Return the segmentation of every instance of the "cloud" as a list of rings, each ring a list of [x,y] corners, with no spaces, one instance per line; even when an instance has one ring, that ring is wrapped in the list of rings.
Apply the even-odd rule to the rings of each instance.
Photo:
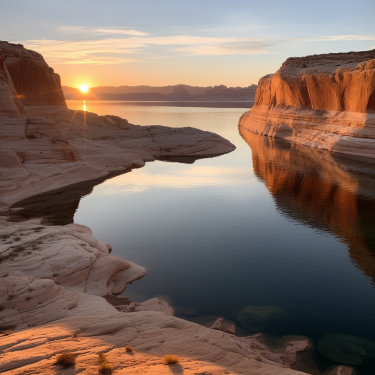
[[[21,42],[28,48],[35,50],[42,54],[49,63],[58,64],[117,64],[127,62],[133,62],[138,60],[128,57],[129,54],[141,53],[147,51],[147,47],[158,46],[162,46],[169,47],[170,51],[181,52],[190,55],[236,55],[268,53],[266,48],[272,46],[272,42],[262,39],[243,37],[238,38],[234,37],[207,37],[184,35],[179,36],[153,37],[132,36],[127,38],[112,38],[84,40],[73,41],[71,40],[60,41],[56,40],[30,40]]]
[[[68,26],[64,27],[60,27],[58,30],[62,33],[74,34],[105,35],[111,34],[116,35],[120,35],[143,36],[147,36],[147,33],[136,30],[109,28],[90,28],[83,26]]]
[[[38,51],[52,64],[119,64],[140,61],[130,55],[148,52],[147,58],[158,58],[173,54],[181,54],[195,56],[201,56],[267,54],[270,47],[290,41],[334,41],[338,42],[347,41],[361,41],[375,40],[375,35],[348,35],[326,36],[311,38],[279,38],[274,40],[261,38],[241,37],[209,37],[186,35],[152,37],[142,31],[106,28],[89,29],[82,26],[61,27],[59,31],[78,34],[90,33],[98,38],[74,40],[30,40],[20,42],[28,48]]]
[[[94,64],[99,65],[116,64],[139,61],[126,55],[137,53],[137,44],[131,43],[121,43],[121,39],[106,39],[104,40],[62,41],[52,40],[30,40],[23,43],[26,48],[34,50],[42,54],[49,64]]]
[[[375,40],[375,35],[337,35],[335,36],[325,36],[313,38],[287,38],[288,40],[297,41],[366,41]]]
[[[127,30],[109,29],[94,29],[94,33],[95,32],[99,34],[116,34],[125,35],[140,36],[144,36],[148,35],[147,33],[135,30]]]

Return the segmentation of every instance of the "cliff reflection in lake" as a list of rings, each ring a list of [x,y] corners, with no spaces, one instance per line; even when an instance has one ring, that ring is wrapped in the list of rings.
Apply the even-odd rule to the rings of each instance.
[[[280,212],[290,218],[316,229],[331,232],[347,245],[353,263],[369,277],[375,286],[375,160],[364,159],[360,160],[307,147],[268,137],[259,136],[240,127],[241,135],[251,148],[254,171],[257,177],[263,181],[272,195]]]

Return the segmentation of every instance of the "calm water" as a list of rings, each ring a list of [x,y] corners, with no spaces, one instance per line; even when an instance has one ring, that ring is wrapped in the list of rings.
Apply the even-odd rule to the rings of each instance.
[[[191,108],[170,106],[138,105],[104,102],[86,102],[87,110],[101,114],[114,114],[128,119],[131,123],[145,125],[159,124],[179,127],[190,126],[218,133],[236,145],[237,149],[228,155],[197,161],[191,165],[156,161],[142,168],[106,181],[95,187],[92,193],[81,200],[73,221],[89,226],[100,240],[113,244],[113,254],[146,267],[148,272],[144,278],[129,286],[124,294],[138,301],[162,295],[175,307],[178,316],[197,321],[207,321],[213,316],[223,316],[236,322],[250,333],[261,331],[276,335],[306,335],[321,343],[322,350],[336,344],[354,352],[357,359],[344,355],[351,364],[358,364],[362,374],[375,373],[375,350],[370,345],[345,334],[375,340],[375,165],[333,156],[328,153],[282,142],[249,133],[239,134],[237,123],[245,108]],[[69,108],[82,109],[82,102],[69,101]],[[330,363],[320,358],[323,367]]]

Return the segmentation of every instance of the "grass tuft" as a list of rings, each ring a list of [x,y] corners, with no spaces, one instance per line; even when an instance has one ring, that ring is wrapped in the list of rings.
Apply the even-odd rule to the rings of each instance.
[[[64,352],[57,356],[56,364],[61,365],[65,367],[70,367],[75,365],[76,359],[76,355],[73,353],[68,352]]]
[[[260,362],[264,362],[263,361],[262,357],[258,356],[256,356],[255,359],[256,360]]]
[[[178,356],[176,355],[169,354],[164,356],[163,355],[164,363],[164,364],[169,365],[174,364],[178,364],[180,361]]]
[[[133,347],[129,345],[128,344],[125,348],[127,352],[132,352],[133,351]]]
[[[109,362],[107,361],[106,356],[105,354],[101,353],[98,356],[98,373],[102,375],[108,375],[112,374],[113,370],[113,365]]]

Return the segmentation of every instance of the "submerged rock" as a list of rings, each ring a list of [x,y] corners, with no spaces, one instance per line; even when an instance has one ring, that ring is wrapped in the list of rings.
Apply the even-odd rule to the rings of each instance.
[[[375,359],[375,342],[360,337],[343,334],[327,334],[318,340],[317,349],[322,355],[334,362],[345,365],[359,366],[368,358]]]
[[[263,330],[266,326],[277,319],[285,316],[286,314],[285,310],[277,306],[250,306],[241,310],[237,315],[238,320],[245,329],[251,332],[259,331]]]

